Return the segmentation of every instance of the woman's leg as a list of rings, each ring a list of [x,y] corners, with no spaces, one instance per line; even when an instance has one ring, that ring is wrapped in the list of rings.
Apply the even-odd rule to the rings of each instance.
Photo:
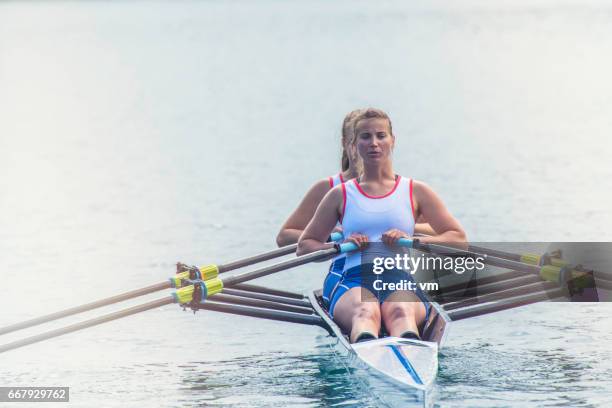
[[[396,291],[387,297],[381,307],[382,319],[389,335],[399,337],[409,332],[419,335],[418,327],[426,319],[426,308],[422,300],[414,293],[410,291]]]
[[[381,315],[379,303],[375,297],[371,295],[371,300],[365,302],[362,298],[364,289],[360,287],[353,287],[340,296],[333,310],[333,318],[343,331],[350,334],[350,342],[352,343],[358,340],[360,336],[365,336],[369,333],[374,337],[378,337],[381,323]]]

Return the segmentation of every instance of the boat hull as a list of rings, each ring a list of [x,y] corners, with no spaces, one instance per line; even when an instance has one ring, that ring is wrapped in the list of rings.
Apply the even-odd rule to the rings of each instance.
[[[423,340],[411,340],[394,337],[388,337],[355,344],[351,344],[346,336],[331,318],[323,307],[319,290],[309,294],[309,299],[315,311],[325,322],[328,326],[328,331],[337,339],[333,344],[334,351],[338,357],[349,363],[351,367],[359,369],[355,372],[366,382],[384,383],[388,388],[390,395],[399,392],[404,399],[415,401],[421,401],[427,399],[427,393],[435,381],[438,368],[438,352],[446,336],[450,320],[437,304],[432,303],[432,312],[423,329]]]

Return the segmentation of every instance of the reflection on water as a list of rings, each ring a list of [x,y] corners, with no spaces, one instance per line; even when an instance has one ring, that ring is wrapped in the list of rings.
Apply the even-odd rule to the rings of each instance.
[[[377,399],[370,396],[368,391],[356,386],[355,380],[344,365],[338,365],[327,345],[316,348],[318,352],[307,354],[268,353],[212,363],[204,361],[187,363],[179,366],[181,382],[179,393],[181,406],[211,406],[270,407],[282,405],[311,407],[320,406],[335,406],[352,407],[377,406]]]
[[[594,324],[593,308],[586,303],[569,309],[567,304],[539,304],[532,307],[481,318],[455,328],[461,331],[451,346],[446,348],[441,355],[437,389],[443,401],[456,401],[469,406],[605,406],[611,399],[605,379],[612,375],[612,365],[608,363],[611,351],[605,345],[612,338],[608,329],[612,319],[608,318],[599,322],[600,330],[607,333],[599,338],[597,331],[589,333],[586,328]],[[488,327],[495,327],[495,337],[481,331]],[[495,322],[503,318],[501,324]],[[458,340],[461,334],[466,336]]]

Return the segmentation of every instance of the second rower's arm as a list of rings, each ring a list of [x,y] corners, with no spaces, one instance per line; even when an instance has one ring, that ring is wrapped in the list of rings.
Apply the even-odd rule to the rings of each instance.
[[[428,221],[434,232],[433,236],[419,238],[421,242],[428,243],[460,243],[467,242],[467,237],[465,232],[457,219],[448,210],[440,198],[429,186],[424,183],[415,181],[413,186],[413,190],[415,203],[415,212]]]
[[[317,208],[314,215],[303,232],[298,242],[297,256],[324,249],[331,248],[335,244],[326,242],[327,238],[333,230],[341,215],[341,209],[343,201],[342,186],[336,186],[326,194]]]
[[[299,205],[287,219],[281,228],[276,238],[276,242],[279,247],[290,245],[296,243],[309,222],[312,218],[321,200],[330,189],[329,180],[325,179],[319,181],[312,186],[303,198]]]

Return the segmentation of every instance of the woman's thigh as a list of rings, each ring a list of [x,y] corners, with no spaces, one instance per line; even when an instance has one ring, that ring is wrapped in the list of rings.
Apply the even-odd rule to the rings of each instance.
[[[334,321],[340,326],[343,331],[347,332],[351,331],[354,319],[359,316],[365,319],[370,319],[379,326],[381,321],[380,306],[375,296],[368,291],[360,287],[353,287],[347,291],[340,297],[335,306],[333,316]]]

